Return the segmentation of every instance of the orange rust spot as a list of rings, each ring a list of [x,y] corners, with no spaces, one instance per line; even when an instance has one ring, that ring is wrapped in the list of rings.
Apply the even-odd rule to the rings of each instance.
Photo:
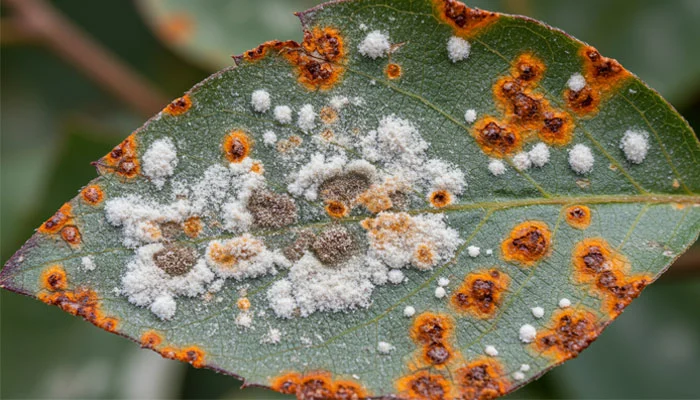
[[[552,325],[549,329],[538,332],[534,345],[536,349],[547,357],[557,362],[561,362],[577,356],[583,350],[588,347],[590,343],[596,339],[602,328],[597,324],[595,315],[590,312],[580,309],[569,309],[557,311],[553,317]]]
[[[256,61],[262,58],[271,50],[279,52],[285,49],[294,49],[299,48],[299,44],[297,42],[289,40],[290,41],[279,41],[275,40],[266,42],[253,49],[246,51],[243,55],[243,59],[250,61]]]
[[[48,290],[53,291],[66,290],[68,283],[66,273],[64,268],[60,265],[53,265],[48,267],[42,272],[40,282],[42,287]]]
[[[41,293],[37,296],[39,300],[48,304],[54,305],[71,314],[81,317],[95,325],[101,328],[112,332],[116,331],[118,322],[117,318],[105,316],[101,310],[98,297],[95,291],[85,288],[80,288],[73,291],[62,290],[51,293]]]
[[[328,200],[326,203],[325,209],[329,216],[333,218],[342,218],[348,215],[350,209],[342,202],[334,200]]]
[[[502,301],[504,293],[507,289],[510,281],[509,277],[504,273],[494,268],[487,271],[479,271],[468,274],[459,288],[453,294],[451,298],[452,305],[459,311],[471,314],[478,318],[484,319],[494,317]]]
[[[511,69],[512,76],[518,79],[521,83],[525,84],[536,83],[541,79],[546,69],[544,62],[535,56],[529,53],[524,53],[517,58]]]
[[[432,244],[422,243],[416,246],[413,257],[414,261],[419,267],[424,268],[429,268],[434,265],[435,259],[435,253]]]
[[[140,341],[141,343],[141,347],[145,348],[154,349],[161,344],[163,339],[161,335],[157,332],[153,330],[149,330],[142,334]]]
[[[591,219],[591,212],[589,207],[582,205],[576,205],[567,208],[565,212],[566,222],[571,226],[578,229],[586,229],[590,225]]]
[[[354,382],[345,380],[341,380],[333,382],[333,391],[334,395],[333,399],[342,400],[357,400],[364,399],[369,397],[369,393],[360,385]]]
[[[231,267],[236,264],[237,260],[231,251],[230,246],[223,245],[215,242],[210,244],[208,248],[208,254],[211,259],[218,265],[226,266]]]
[[[401,77],[402,73],[402,69],[400,65],[393,63],[389,63],[385,69],[385,72],[388,78],[394,80],[392,79],[397,79]]]
[[[237,300],[237,308],[244,311],[249,309],[251,305],[251,304],[248,298],[247,298],[244,297]]]
[[[603,272],[608,270],[621,271],[626,271],[629,267],[626,260],[623,256],[612,250],[605,239],[599,238],[587,238],[577,244],[574,249],[573,254],[573,262],[576,280],[583,283],[593,283],[598,275]]]
[[[493,359],[487,358],[480,358],[457,370],[456,374],[457,388],[462,399],[492,399],[504,395],[510,385],[510,383],[503,373],[503,369],[499,362]]]
[[[70,226],[66,226],[61,229],[61,236],[63,240],[72,246],[78,246],[81,242],[81,235],[78,228],[72,225]]]
[[[102,202],[104,198],[104,193],[98,185],[90,185],[86,187],[81,191],[81,198],[87,203],[91,205],[96,205]]]
[[[600,102],[600,94],[590,86],[587,86],[577,92],[567,88],[564,93],[564,99],[568,107],[579,115],[595,114],[598,110],[598,106]]]
[[[442,375],[438,374],[432,374],[428,371],[421,371],[399,378],[396,382],[396,386],[398,393],[402,398],[428,400],[442,400],[451,398],[450,394],[452,390],[450,382]]]
[[[551,241],[551,233],[548,227],[544,222],[536,221],[527,221],[515,226],[510,233],[508,238],[503,241],[501,248],[505,261],[517,262],[530,267],[543,258],[549,253]]]
[[[163,109],[163,113],[174,116],[178,116],[183,114],[191,108],[192,104],[191,98],[187,93],[181,97],[174,100]]]
[[[548,110],[543,113],[542,125],[538,131],[539,138],[544,142],[549,145],[564,146],[571,142],[573,135],[574,125],[568,113]]]
[[[158,24],[156,29],[160,37],[165,41],[169,43],[178,44],[185,42],[191,37],[194,29],[194,21],[187,13],[181,12],[174,13],[166,17]]]
[[[334,134],[332,130],[330,129],[325,129],[320,135],[323,140],[331,142],[330,141],[334,139]]]
[[[118,145],[112,149],[112,151],[100,159],[96,164],[100,173],[111,172],[115,172],[119,175],[126,178],[134,178],[140,171],[140,164],[138,160],[136,150],[137,146],[135,133],[132,133]]]
[[[117,318],[113,317],[98,317],[94,324],[99,327],[109,332],[116,332],[119,321]]]
[[[198,237],[202,230],[202,223],[200,217],[195,216],[187,218],[183,224],[183,230],[186,235],[191,238],[195,238]]]
[[[547,101],[543,99],[541,95],[534,94],[527,90],[526,83],[512,77],[506,76],[497,80],[493,88],[494,96],[497,102],[505,108],[504,112],[512,124],[516,124],[523,129],[537,129],[543,118],[544,111],[549,108]]]
[[[233,163],[240,163],[249,155],[252,149],[252,142],[247,133],[240,130],[236,130],[229,133],[225,138],[223,143],[223,147],[226,158]]]
[[[615,60],[611,58],[603,57],[594,47],[589,46],[581,48],[581,54],[584,60],[585,66],[585,73],[586,81],[597,87],[600,90],[607,90],[618,83],[622,80],[630,76],[630,73],[625,69]]]
[[[298,385],[296,394],[299,399],[333,399],[333,390],[332,381],[329,373],[325,372],[312,372],[301,377]]]
[[[411,330],[411,336],[414,341],[423,345],[429,345],[433,343],[443,343],[451,336],[454,329],[454,323],[448,315],[444,314],[438,314],[430,312],[425,312],[415,318]]]
[[[495,119],[487,116],[482,119],[475,124],[472,133],[484,153],[491,156],[501,158],[506,155],[510,155],[517,152],[521,149],[523,142],[523,138],[520,132],[515,131],[511,129],[505,124]]]
[[[59,232],[63,227],[66,223],[72,219],[72,207],[69,203],[65,203],[55,214],[41,225],[38,229],[39,232],[44,233],[51,234]]]
[[[342,62],[345,56],[344,42],[337,29],[327,27],[323,28],[316,27],[309,31],[305,31],[304,40],[299,47],[289,46],[283,49],[282,53],[285,58],[296,67],[299,82],[310,90],[325,90],[334,86],[339,80],[344,70]]]
[[[271,383],[271,388],[274,390],[283,394],[296,394],[299,387],[300,381],[300,374],[292,372],[280,376],[273,379]]]
[[[357,199],[358,203],[363,205],[368,210],[372,213],[377,213],[388,210],[395,206],[392,198],[396,198],[396,196],[407,190],[407,187],[393,179],[388,179],[381,184],[372,184],[366,191],[359,195]]]
[[[331,124],[337,121],[338,116],[337,112],[334,108],[327,106],[325,106],[321,109],[320,114],[320,118],[324,124]]]
[[[190,346],[183,349],[177,353],[177,359],[181,361],[186,362],[190,364],[196,368],[200,368],[204,366],[205,354],[203,350],[197,346]]]
[[[449,344],[444,342],[442,343],[434,343],[424,346],[421,353],[423,365],[430,365],[436,367],[442,367],[455,359],[456,355]]]
[[[317,371],[302,375],[295,372],[289,372],[277,377],[273,378],[270,385],[272,389],[281,393],[295,395],[300,399],[323,399],[346,400],[357,400],[366,398],[370,395],[363,387],[355,382],[347,380],[341,380],[333,381],[329,372],[323,371]]]
[[[259,161],[255,161],[251,166],[251,167],[250,171],[257,174],[261,175],[264,174],[264,168],[263,164]]]
[[[444,190],[438,190],[433,192],[429,196],[429,200],[432,206],[436,208],[441,208],[446,206],[452,203],[452,195],[448,191]]]
[[[433,0],[434,5],[438,18],[451,26],[455,29],[455,34],[459,36],[471,37],[477,32],[495,21],[500,17],[498,13],[485,11],[475,8],[470,8],[466,6],[461,2],[454,0]]]

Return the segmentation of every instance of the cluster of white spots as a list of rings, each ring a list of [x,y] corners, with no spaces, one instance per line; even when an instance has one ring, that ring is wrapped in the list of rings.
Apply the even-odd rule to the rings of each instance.
[[[315,121],[316,115],[313,108],[312,104],[305,104],[299,109],[298,114],[298,119],[297,124],[300,129],[306,133],[307,133],[314,129],[316,125]]]
[[[266,112],[270,109],[271,105],[271,100],[269,92],[263,89],[259,89],[254,91],[251,96],[251,104],[254,110],[260,113]]]
[[[381,57],[383,57],[388,54],[391,48],[389,37],[378,30],[374,30],[366,35],[365,37],[358,47],[359,52],[364,56],[374,59]]]
[[[440,277],[438,280],[438,285],[441,286],[448,286],[450,282],[450,281],[448,278],[444,277]]]
[[[275,145],[277,141],[277,137],[276,133],[270,130],[263,132],[263,143],[268,146],[273,146]]]
[[[538,167],[542,167],[548,163],[550,159],[550,151],[548,146],[544,143],[537,143],[528,153],[529,158],[533,166]]]
[[[309,162],[300,168],[300,170],[292,175],[293,180],[287,187],[288,191],[293,195],[298,196],[302,196],[310,201],[315,201],[318,197],[318,190],[320,185],[328,178],[339,175],[342,173],[357,173],[366,177],[372,182],[376,179],[377,173],[375,167],[365,160],[355,160],[348,162],[344,153],[328,158],[320,153],[313,154]]]
[[[543,307],[540,307],[539,306],[531,308],[531,311],[534,317],[540,319],[538,318],[542,318],[544,315],[544,311]]]
[[[523,152],[519,152],[519,153],[514,156],[513,155],[512,161],[515,168],[521,171],[527,170],[531,167],[532,163],[528,154],[529,153]]]
[[[168,251],[161,242],[140,247],[136,252],[136,257],[126,265],[127,272],[122,278],[122,288],[121,293],[127,296],[129,302],[142,307],[150,307],[151,311],[162,319],[167,320],[174,316],[176,305],[174,298],[178,296],[194,297],[206,291],[206,285],[214,280],[214,273],[207,266],[203,259],[197,259],[187,272],[171,275],[157,265],[154,256]]]
[[[594,158],[592,153],[589,147],[585,145],[581,144],[576,144],[573,148],[569,150],[569,155],[568,159],[570,166],[576,173],[581,174],[585,174],[590,172],[593,168],[594,162]]]
[[[568,88],[572,90],[574,92],[578,92],[582,90],[586,85],[586,82],[584,77],[579,73],[573,73],[567,82],[567,84]]]
[[[471,46],[467,41],[461,38],[456,36],[452,36],[448,41],[447,46],[448,56],[450,60],[454,63],[467,59],[470,54]]]
[[[498,356],[499,353],[495,346],[491,345],[487,345],[484,350],[485,354],[486,354],[489,356],[494,357]]]
[[[167,138],[157,140],[152,143],[142,157],[143,172],[159,190],[162,188],[166,180],[173,174],[178,162],[176,149],[171,139]]]
[[[365,23],[360,23],[359,28],[360,30],[365,31],[369,28],[368,27]]]
[[[467,252],[470,257],[474,258],[479,256],[481,252],[480,247],[474,246],[475,245],[471,245],[467,247]]]
[[[535,340],[537,332],[536,331],[535,327],[529,324],[525,324],[520,327],[519,332],[519,339],[524,343],[530,343]]]
[[[96,269],[96,265],[92,256],[85,256],[81,258],[81,261],[82,269],[86,271],[92,271]]]
[[[273,251],[268,250],[262,241],[247,233],[238,237],[224,240],[213,240],[209,242],[206,252],[206,262],[220,278],[232,278],[239,280],[277,273],[277,266],[285,268],[289,266],[288,260],[283,256],[279,250]]]
[[[514,372],[512,375],[515,380],[521,381],[525,379],[525,375],[524,372],[526,372],[530,370],[530,365],[528,364],[522,364],[520,367],[519,371]]]
[[[397,269],[393,269],[388,272],[388,276],[387,278],[390,283],[395,284],[402,284],[405,278],[405,274],[401,270]]]
[[[289,106],[285,105],[275,106],[273,113],[275,120],[283,124],[288,124],[292,122],[293,116],[292,110]]]
[[[504,174],[506,169],[505,165],[502,160],[496,159],[491,159],[488,165],[489,172],[493,175],[496,176],[500,176]]]
[[[412,306],[406,306],[403,311],[403,314],[404,316],[409,318],[415,315],[416,311],[414,307]]]
[[[558,305],[561,308],[567,308],[571,306],[571,301],[567,298],[563,298],[559,300]]]
[[[477,113],[476,110],[472,109],[467,109],[464,116],[466,122],[470,124],[476,121],[477,117]]]
[[[623,151],[628,161],[635,164],[639,164],[643,162],[649,149],[648,137],[648,133],[629,130],[625,132],[625,133],[620,143],[620,147]]]
[[[441,299],[445,297],[446,295],[446,291],[444,287],[440,286],[438,286],[435,290],[434,294],[436,298]]]
[[[521,364],[520,369],[520,371],[526,372],[530,370],[530,365],[528,364]]]
[[[396,348],[391,344],[387,342],[381,341],[377,343],[377,351],[382,354],[388,354]]]
[[[279,329],[275,328],[270,328],[266,334],[261,338],[261,343],[266,344],[277,344],[281,341],[282,335],[281,331]]]

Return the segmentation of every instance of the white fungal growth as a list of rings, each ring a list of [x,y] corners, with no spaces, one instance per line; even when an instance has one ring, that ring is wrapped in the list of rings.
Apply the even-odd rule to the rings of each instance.
[[[548,146],[544,143],[537,143],[528,153],[529,158],[533,166],[538,167],[542,167],[548,163],[550,159],[550,151]]]
[[[261,342],[261,343],[268,344],[278,344],[281,340],[282,335],[280,330],[276,328],[270,328],[266,334],[262,337]]]
[[[271,101],[269,92],[262,89],[260,89],[253,92],[251,96],[251,104],[253,108],[256,112],[262,113],[268,111],[271,106]]]
[[[276,133],[270,130],[263,132],[263,143],[268,146],[273,146],[275,145],[277,141],[277,137]]]
[[[177,307],[176,302],[172,296],[165,294],[157,297],[151,304],[149,309],[150,309],[152,313],[162,320],[169,320],[173,318],[175,314]]]
[[[350,103],[350,100],[345,96],[334,96],[329,100],[329,105],[333,108],[337,110],[341,110],[343,107]]]
[[[438,280],[438,285],[443,287],[449,285],[450,280],[448,278],[444,277],[440,277]]]
[[[424,171],[422,171],[423,179],[430,183],[430,191],[445,190],[454,194],[461,194],[466,186],[466,183],[464,175],[462,171],[440,160],[434,159],[430,159],[425,165]]]
[[[576,173],[581,174],[585,174],[590,172],[593,168],[594,162],[594,158],[592,153],[589,147],[585,145],[581,144],[576,144],[573,148],[569,150],[569,155],[568,159],[570,166]]]
[[[493,249],[487,249],[486,251],[486,255],[489,256],[493,255]]]
[[[478,257],[480,254],[480,247],[479,247],[471,245],[469,247],[468,245],[467,251],[468,255],[473,258]]]
[[[502,160],[496,159],[491,159],[488,165],[489,172],[493,175],[495,176],[499,176],[504,174],[506,169],[505,165]]]
[[[539,307],[535,307],[531,308],[531,311],[534,317],[540,319],[538,318],[542,318],[544,315],[544,310],[543,308],[538,306]]]
[[[476,121],[477,117],[477,113],[476,110],[472,109],[467,109],[464,116],[466,122],[470,124]]]
[[[415,160],[423,157],[423,154],[428,147],[428,143],[424,141],[413,124],[409,121],[391,114],[382,118],[376,131],[370,131],[361,142],[363,155],[370,161],[382,161],[386,162],[399,161],[409,164],[415,163]]]
[[[525,372],[529,371],[530,369],[531,368],[529,364],[521,364],[520,369],[520,371]]]
[[[447,46],[448,56],[450,60],[454,63],[467,59],[470,54],[471,45],[465,40],[461,38],[456,36],[452,36],[448,41]]]
[[[253,318],[251,314],[248,312],[240,312],[236,317],[234,321],[234,323],[238,326],[242,328],[247,329],[251,327],[253,322]]]
[[[381,341],[377,343],[377,351],[382,354],[388,354],[396,348],[391,344],[387,342]]]
[[[220,278],[232,278],[239,280],[277,273],[277,267],[288,267],[290,262],[278,251],[269,251],[262,241],[247,233],[235,238],[222,240],[213,240],[209,242],[206,252],[206,262]]]
[[[359,52],[364,56],[374,59],[385,56],[389,52],[391,47],[389,37],[378,30],[375,30],[366,35],[366,36],[358,47]]]
[[[406,306],[403,311],[403,314],[404,316],[409,318],[415,315],[416,310],[415,309],[413,306]]]
[[[536,330],[532,325],[528,324],[525,324],[520,327],[519,332],[519,339],[524,343],[531,343],[536,338],[536,334],[537,334]]]
[[[439,286],[438,286],[435,290],[434,294],[436,298],[441,299],[445,297],[446,295],[446,291],[443,287]]]
[[[571,301],[567,298],[564,298],[560,299],[558,304],[560,308],[567,308],[571,306]]]
[[[289,106],[285,105],[275,106],[273,113],[275,120],[283,124],[288,124],[292,122],[293,117],[292,110]]]
[[[318,197],[318,190],[320,185],[329,178],[345,173],[357,173],[366,177],[372,182],[376,179],[377,173],[376,168],[371,164],[365,160],[354,160],[349,162],[344,154],[326,158],[322,153],[317,153],[312,155],[310,161],[300,168],[298,172],[292,174],[293,181],[287,186],[288,191],[293,195],[298,196],[302,196],[310,201],[315,201]]]
[[[142,159],[143,171],[146,176],[150,178],[152,183],[159,189],[162,188],[167,178],[173,174],[178,162],[176,149],[171,139],[166,138],[156,140],[152,143],[144,154]]]
[[[403,282],[405,278],[404,274],[401,270],[397,269],[393,269],[388,272],[388,281],[391,283],[395,284],[399,284]]]
[[[512,375],[515,380],[520,381],[524,380],[525,378],[525,377],[524,373],[520,371],[517,371],[512,374]]]
[[[96,269],[96,265],[92,256],[86,256],[81,258],[81,261],[82,269],[86,271],[92,271]]]
[[[498,356],[499,353],[495,346],[491,345],[489,345],[485,347],[484,352],[489,356],[494,357]]]
[[[567,82],[567,84],[568,88],[572,90],[574,92],[578,92],[582,90],[586,85],[586,82],[584,77],[579,73],[573,73]]]
[[[304,104],[298,112],[298,119],[297,124],[300,129],[306,133],[310,132],[316,126],[315,121],[316,115],[314,111],[313,106],[309,104]]]
[[[636,164],[642,163],[646,157],[649,148],[648,137],[648,133],[629,130],[625,132],[625,133],[621,141],[620,146],[629,162]]]
[[[515,168],[521,171],[524,171],[530,168],[532,164],[528,153],[524,152],[521,152],[517,154],[512,158],[513,166],[514,164]]]

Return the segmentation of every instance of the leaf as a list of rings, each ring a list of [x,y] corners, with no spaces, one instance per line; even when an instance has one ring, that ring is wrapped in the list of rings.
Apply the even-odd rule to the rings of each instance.
[[[413,2],[396,0],[334,2],[300,14],[305,31],[305,42],[269,42],[236,58],[238,66],[216,73],[166,108],[95,164],[100,175],[45,223],[1,270],[0,285],[57,306],[172,358],[245,378],[248,385],[263,385],[304,398],[349,394],[412,397],[489,397],[508,393],[582,351],[697,237],[700,225],[697,164],[699,148],[692,130],[666,102],[620,65],[565,34],[529,19],[475,10],[453,1]]]

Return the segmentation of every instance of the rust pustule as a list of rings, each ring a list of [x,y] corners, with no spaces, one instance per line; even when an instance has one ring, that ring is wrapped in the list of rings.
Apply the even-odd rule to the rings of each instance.
[[[247,157],[248,157],[252,149],[252,141],[247,133],[241,130],[234,130],[224,137],[223,146],[224,154],[229,161],[233,163],[240,163]]]
[[[506,124],[488,116],[475,123],[472,133],[484,153],[491,156],[501,158],[506,155],[510,155],[517,152],[522,148],[523,140],[521,133],[513,130]]]
[[[628,269],[628,267],[626,259],[612,250],[605,239],[599,238],[587,238],[577,244],[574,249],[573,254],[573,262],[575,270],[575,276],[579,282],[586,282],[590,283],[594,281],[596,276],[605,271],[611,270],[620,271]]]
[[[600,102],[600,95],[597,90],[596,90],[590,86],[587,86],[577,92],[567,88],[564,93],[564,99],[569,109],[573,110],[576,113],[581,116],[592,114],[595,114],[598,110],[598,106]]]
[[[326,372],[312,372],[301,377],[296,394],[299,399],[308,399],[312,400],[331,399],[334,397],[332,382],[330,374]]]
[[[389,63],[385,69],[385,74],[386,74],[388,78],[392,80],[400,78],[402,74],[402,69],[400,65],[393,63]]]
[[[602,328],[597,322],[595,315],[588,311],[581,309],[567,309],[555,313],[551,324],[549,328],[541,331],[537,334],[537,338],[533,344],[537,351],[558,362],[562,362],[571,358],[575,357],[597,338]]]
[[[296,49],[300,47],[300,46],[297,42],[289,40],[290,41],[281,41],[276,40],[272,41],[269,41],[262,44],[253,49],[249,50],[244,53],[242,58],[248,61],[256,61],[262,58],[267,55],[271,51],[276,52],[280,52],[286,49]]]
[[[62,239],[67,243],[72,246],[78,246],[81,242],[81,235],[79,229],[73,225],[65,226],[61,229],[60,235]]]
[[[503,373],[503,369],[499,362],[493,359],[481,358],[469,363],[465,367],[461,368],[456,371],[456,381],[459,394],[461,399],[492,399],[504,395],[507,391],[510,383]]]
[[[485,11],[475,8],[470,8],[461,2],[454,0],[433,0],[435,11],[439,19],[453,27],[457,36],[471,37],[475,35],[478,31],[496,21],[500,16],[498,13]]]
[[[68,282],[65,270],[61,265],[56,264],[48,267],[42,272],[40,279],[40,286],[45,289],[51,291],[58,291],[67,289]]]
[[[337,29],[329,27],[322,28],[316,27],[304,32],[304,40],[299,47],[286,47],[280,52],[297,69],[298,81],[311,90],[326,90],[334,86],[339,80],[344,71],[343,62],[345,55],[344,41]]]
[[[104,198],[104,194],[100,186],[94,184],[86,187],[81,191],[81,197],[86,203],[94,206],[100,204]]]
[[[444,190],[439,190],[432,192],[429,196],[429,200],[432,206],[436,208],[442,208],[452,203],[452,195],[448,191]]]
[[[38,229],[39,232],[49,234],[53,234],[59,232],[72,218],[72,207],[69,203],[65,203],[56,213],[41,225]]]
[[[568,207],[565,211],[565,217],[568,224],[573,227],[580,230],[586,229],[590,225],[591,219],[591,212],[590,208],[584,205],[576,205]]]
[[[182,225],[182,228],[185,234],[186,235],[191,238],[195,238],[198,237],[202,230],[202,223],[200,217],[193,216],[186,219]]]
[[[132,178],[136,176],[140,173],[140,163],[137,157],[137,149],[136,134],[132,133],[118,145],[111,150],[110,152],[95,163],[100,173],[115,172],[122,177],[127,178]]]
[[[556,146],[564,146],[570,143],[573,136],[574,126],[570,116],[564,112],[548,110],[544,112],[541,126],[538,132],[538,137],[544,142],[549,145]]]
[[[421,371],[399,378],[396,382],[397,393],[403,398],[411,399],[432,400],[444,400],[450,398],[452,389],[449,381],[441,374],[430,373],[429,371]]]
[[[181,97],[174,100],[163,109],[163,113],[174,116],[178,116],[183,114],[189,110],[192,105],[192,101],[189,95],[186,94]]]
[[[546,69],[544,62],[537,57],[530,53],[522,53],[515,61],[511,69],[511,75],[524,85],[529,85],[540,81]]]
[[[338,381],[334,381],[333,386],[334,400],[360,400],[369,397],[369,393],[359,384],[351,381],[345,380]]]
[[[334,200],[330,200],[326,202],[325,209],[328,215],[334,218],[341,218],[346,217],[349,213],[349,208],[342,202]]]
[[[297,398],[302,399],[331,400],[358,400],[366,398],[370,395],[362,386],[355,382],[347,380],[333,380],[330,373],[325,371],[315,371],[310,373],[301,374],[294,372],[286,373],[271,380],[271,388],[274,390],[284,394],[296,395]]]
[[[581,53],[585,61],[586,74],[586,78],[590,77],[592,82],[595,82],[601,89],[606,88],[613,84],[630,75],[628,71],[623,68],[617,61],[611,58],[604,57],[594,48],[590,46],[581,48]]]
[[[505,261],[516,262],[526,266],[532,266],[549,254],[551,242],[551,233],[548,227],[544,222],[536,221],[526,221],[515,226],[511,231],[509,235],[502,243],[501,249]]]
[[[491,318],[495,316],[502,302],[504,294],[508,287],[510,279],[505,273],[494,268],[486,271],[479,271],[468,274],[459,288],[453,294],[451,298],[451,303],[457,310],[463,313],[467,313],[482,319]]]
[[[451,335],[454,329],[454,324],[452,320],[448,315],[428,312],[416,316],[411,331],[411,336],[416,343],[426,345],[437,343],[444,343]]]
[[[549,107],[548,103],[539,95],[532,92],[529,88],[528,83],[512,77],[506,76],[496,81],[493,90],[495,99],[503,107],[503,111],[506,117],[512,125],[516,125],[522,129],[536,129],[539,123],[542,119],[544,113]],[[529,83],[535,84],[535,81]]]
[[[423,360],[426,364],[436,366],[440,366],[444,365],[453,358],[453,352],[447,344],[443,343],[434,343],[424,347],[423,356]]]
[[[91,289],[85,288],[79,288],[74,291],[64,290],[56,291],[52,293],[39,293],[38,299],[45,303],[57,306],[66,312],[81,317],[95,325],[103,329],[113,332],[117,330],[119,320],[114,317],[105,316],[101,309],[96,292]]]
[[[140,339],[141,347],[144,348],[154,349],[160,346],[163,340],[162,335],[154,330],[150,330],[143,333]]]
[[[250,309],[251,305],[251,303],[249,299],[245,297],[242,297],[237,300],[236,304],[238,309],[244,311],[246,311]]]
[[[283,394],[296,394],[300,383],[300,374],[293,372],[287,373],[273,379],[271,383],[271,388],[274,390]]]

